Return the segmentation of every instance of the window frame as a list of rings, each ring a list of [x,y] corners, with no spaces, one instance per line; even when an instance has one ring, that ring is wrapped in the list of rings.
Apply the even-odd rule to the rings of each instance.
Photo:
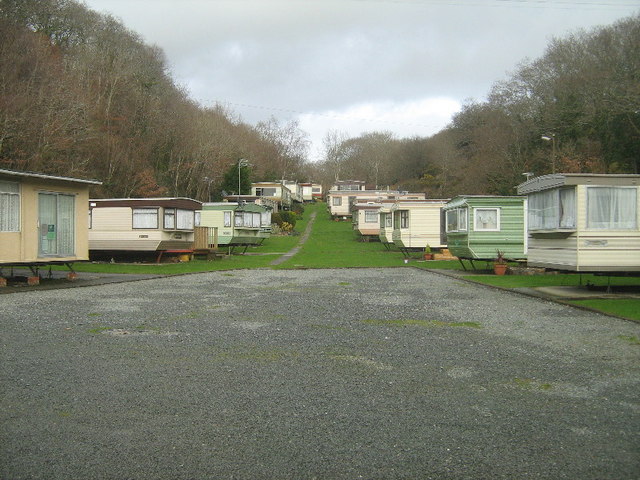
[[[132,207],[132,230],[159,230],[159,207]],[[136,213],[141,214],[142,211],[148,211],[145,213],[150,214],[151,211],[153,211],[155,216],[155,227],[140,226],[136,226]]]
[[[638,230],[638,188],[634,186],[611,186],[595,185],[586,187],[586,215],[585,228],[590,231],[599,231],[614,230],[631,231]],[[630,226],[613,226],[612,221],[613,214],[609,219],[609,223],[604,226],[600,226],[592,225],[597,222],[591,218],[591,211],[592,206],[590,196],[590,192],[595,192],[599,190],[623,191],[633,191],[635,198],[630,202],[624,204],[633,210],[627,222],[631,222]],[[621,213],[619,204],[616,212],[619,218]],[[613,213],[613,206],[609,206],[610,213]]]
[[[474,231],[481,232],[497,232],[501,231],[501,208],[497,207],[473,207],[474,219]],[[494,211],[496,214],[496,228],[487,228],[479,227],[478,220],[479,217],[478,212],[481,211]]]
[[[6,208],[8,219],[0,224],[0,232],[9,233],[21,232],[21,183],[8,180],[0,180],[0,211],[5,211]],[[15,186],[15,191],[10,191],[10,188],[3,188],[3,184]]]
[[[378,224],[380,221],[379,214],[377,211],[373,210],[365,210],[364,213],[364,222],[367,223],[373,223]],[[374,219],[372,221],[371,218],[373,215]]]

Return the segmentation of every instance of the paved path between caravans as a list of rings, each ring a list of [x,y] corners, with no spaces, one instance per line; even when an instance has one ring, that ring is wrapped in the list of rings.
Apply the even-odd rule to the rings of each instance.
[[[298,253],[301,247],[308,239],[312,230],[313,224],[316,218],[316,212],[313,212],[310,216],[310,218],[304,232],[296,246],[288,252],[279,257],[271,262],[270,261],[270,265],[274,266],[283,263],[291,258]]]
[[[0,297],[0,479],[312,479],[454,479],[501,478],[636,479],[640,470],[640,324],[417,269],[250,270],[206,273],[71,289],[21,291]]]

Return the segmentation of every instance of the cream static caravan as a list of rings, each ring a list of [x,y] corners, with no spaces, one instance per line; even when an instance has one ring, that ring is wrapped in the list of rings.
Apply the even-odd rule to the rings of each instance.
[[[392,238],[394,245],[403,250],[424,248],[428,245],[433,248],[440,248],[448,246],[444,240],[444,226],[442,210],[449,199],[427,199],[420,200],[397,202],[392,208],[394,224]]]
[[[518,195],[528,195],[528,264],[533,266],[580,272],[640,272],[640,231],[639,227],[640,197],[640,175],[606,174],[551,174],[530,179],[517,187]]]
[[[413,193],[388,190],[371,190],[349,191],[341,190],[339,191],[333,190],[328,193],[327,200],[329,211],[332,218],[341,218],[346,219],[352,217],[352,208],[355,203],[380,202],[387,200],[416,200],[425,199],[426,193]]]
[[[89,247],[92,253],[109,252],[161,252],[175,250],[189,250],[193,248],[194,238],[195,211],[201,209],[202,202],[187,198],[126,198],[124,199],[93,199],[88,202],[90,219],[89,240]]]
[[[0,169],[0,265],[26,265],[69,264],[76,261],[85,261],[89,259],[87,209],[90,187],[101,183],[95,181]]]

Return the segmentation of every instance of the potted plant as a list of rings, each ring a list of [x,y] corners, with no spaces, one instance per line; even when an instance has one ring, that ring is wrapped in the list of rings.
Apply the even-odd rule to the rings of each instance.
[[[504,252],[497,250],[497,254],[496,258],[494,262],[494,273],[497,275],[505,275],[508,267],[507,262],[504,256]]]
[[[425,246],[424,253],[424,260],[432,260],[433,258],[433,254],[431,250],[431,248],[428,244]]]

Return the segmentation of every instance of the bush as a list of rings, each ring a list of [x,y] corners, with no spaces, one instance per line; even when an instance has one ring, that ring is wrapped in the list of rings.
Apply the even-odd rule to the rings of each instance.
[[[292,228],[295,227],[296,223],[297,217],[296,213],[291,211],[283,211],[279,212],[281,220],[281,224],[286,222],[292,226]],[[273,221],[273,217],[272,215],[272,219]]]

